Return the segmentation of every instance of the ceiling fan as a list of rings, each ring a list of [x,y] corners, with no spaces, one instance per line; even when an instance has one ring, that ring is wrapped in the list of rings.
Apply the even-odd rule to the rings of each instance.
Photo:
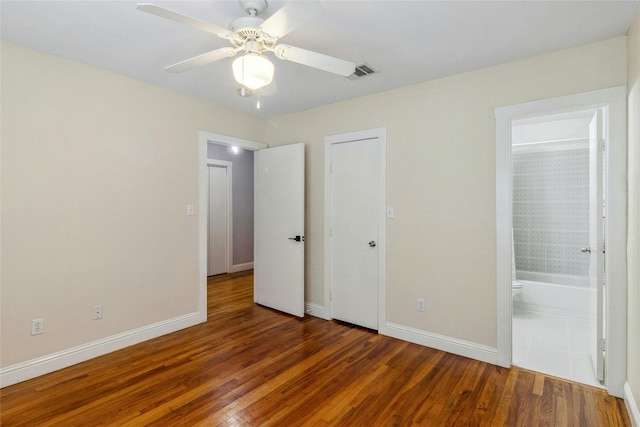
[[[168,72],[182,72],[189,69],[243,53],[239,58],[235,59],[232,66],[235,79],[244,87],[255,90],[268,85],[273,80],[274,66],[264,54],[271,52],[280,59],[294,62],[314,68],[346,77],[354,73],[355,69],[354,63],[290,45],[278,43],[278,40],[318,14],[322,10],[318,0],[308,1],[290,1],[266,20],[258,17],[267,7],[267,0],[239,0],[240,6],[249,14],[232,21],[229,30],[149,3],[139,3],[136,9],[197,28],[228,40],[232,46],[220,48],[182,61],[164,68]]]

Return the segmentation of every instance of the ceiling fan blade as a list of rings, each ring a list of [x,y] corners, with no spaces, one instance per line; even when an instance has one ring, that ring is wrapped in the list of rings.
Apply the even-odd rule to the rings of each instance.
[[[262,31],[272,37],[280,38],[317,16],[321,12],[322,8],[318,0],[300,0],[296,1],[290,1],[276,12],[263,23],[260,27]]]
[[[174,73],[178,73],[203,65],[214,62],[218,60],[234,56],[236,55],[237,49],[230,47],[226,47],[208,52],[197,56],[166,67],[163,70]]]
[[[293,46],[280,44],[275,47],[274,51],[277,57],[281,59],[287,60],[318,69],[343,76],[349,76],[355,72],[355,64],[351,62]]]
[[[219,36],[222,38],[229,39],[230,31],[219,26],[202,21],[155,5],[150,3],[138,3],[136,9],[164,18],[188,25]]]

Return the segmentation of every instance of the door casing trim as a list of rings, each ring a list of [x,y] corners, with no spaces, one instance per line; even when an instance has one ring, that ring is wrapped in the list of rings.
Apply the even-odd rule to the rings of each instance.
[[[208,228],[207,224],[208,216],[208,171],[207,146],[209,142],[223,145],[234,146],[253,151],[268,148],[267,144],[235,137],[219,134],[207,131],[198,131],[198,217],[198,268],[199,286],[198,309],[200,323],[207,321],[207,252]]]
[[[378,207],[378,239],[377,243],[378,249],[378,333],[386,335],[386,220],[386,155],[387,127],[351,132],[324,137],[324,306],[322,311],[316,310],[323,314],[327,320],[332,319],[331,310],[331,246],[330,239],[331,217],[331,145],[341,143],[364,140],[376,140],[379,149],[378,168]]]

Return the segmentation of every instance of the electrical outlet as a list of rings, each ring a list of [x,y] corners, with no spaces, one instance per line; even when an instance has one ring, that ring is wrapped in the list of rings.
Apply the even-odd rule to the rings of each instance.
[[[32,324],[31,335],[43,334],[43,325],[44,321],[43,317],[38,319],[34,319],[32,320]]]
[[[93,308],[93,320],[98,320],[103,318],[103,309],[102,305],[95,305]]]
[[[425,300],[421,298],[418,298],[417,300],[416,307],[418,311],[424,312],[425,310]]]

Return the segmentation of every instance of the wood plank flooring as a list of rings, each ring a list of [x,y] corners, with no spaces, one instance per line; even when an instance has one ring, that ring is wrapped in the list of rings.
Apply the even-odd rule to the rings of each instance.
[[[631,426],[623,402],[602,390],[516,368],[506,369],[376,334],[368,330],[337,322],[330,322],[309,316],[300,319],[254,305],[252,299],[252,275],[246,273],[210,278],[208,288],[208,319],[206,323],[143,343],[25,382],[0,390],[0,421],[5,426],[414,426]]]

